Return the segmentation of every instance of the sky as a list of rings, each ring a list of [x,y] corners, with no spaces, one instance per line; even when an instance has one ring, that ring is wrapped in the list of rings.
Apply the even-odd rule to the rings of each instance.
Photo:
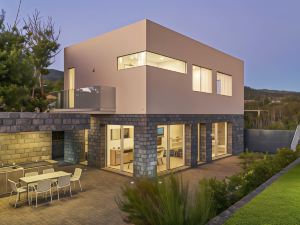
[[[180,0],[154,0],[148,1],[142,0],[22,0],[19,19],[28,16],[37,8],[44,17],[52,17],[56,25],[61,29],[60,42],[62,48],[143,19],[149,19],[162,25],[243,60],[245,67],[245,85],[255,88],[261,88],[300,91],[300,0],[294,0]],[[12,23],[16,17],[19,0],[0,0],[0,8],[6,11],[6,22]],[[63,51],[60,52],[51,68],[63,70]]]

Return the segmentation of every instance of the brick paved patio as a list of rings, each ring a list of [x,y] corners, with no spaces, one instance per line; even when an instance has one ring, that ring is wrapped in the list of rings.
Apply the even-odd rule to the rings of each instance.
[[[37,224],[42,225],[46,224],[81,225],[105,225],[124,224],[121,219],[121,215],[114,201],[114,197],[120,192],[120,187],[125,183],[131,182],[132,178],[122,176],[105,171],[93,169],[89,169],[84,172],[82,178],[83,192],[79,192],[78,189],[74,190],[73,196],[71,199],[68,194],[59,202],[55,196],[52,204],[45,203],[36,208],[23,204],[19,208],[15,209],[8,204],[9,198],[7,197],[0,198],[0,225],[19,224],[17,225]],[[189,181],[190,185],[195,185],[202,177],[212,177],[223,178],[231,175],[239,171],[239,159],[236,157],[231,157],[216,161],[210,164],[203,165],[197,168],[188,170],[181,172],[185,181]]]

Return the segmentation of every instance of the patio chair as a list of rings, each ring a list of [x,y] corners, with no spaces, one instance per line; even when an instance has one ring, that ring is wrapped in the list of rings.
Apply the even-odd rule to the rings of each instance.
[[[27,187],[19,187],[18,189],[18,184],[15,182],[9,179],[8,178],[8,182],[11,188],[11,192],[10,196],[12,196],[13,193],[17,193],[16,200],[14,206],[16,209],[17,204],[20,199],[20,195],[23,193],[27,193]]]
[[[42,180],[37,182],[37,186],[35,187],[34,185],[34,189],[36,200],[36,206],[34,207],[37,207],[37,204],[38,194],[45,194],[45,198],[47,198],[47,194],[49,191],[51,199],[51,204],[52,202],[52,187],[51,185],[52,181],[48,179],[44,180]],[[32,201],[32,193],[31,195],[31,203]]]
[[[52,173],[56,172],[55,171],[54,168],[47,168],[49,169],[44,169],[43,172],[43,174]],[[51,179],[52,181],[52,185],[56,185],[57,181],[57,179]]]
[[[24,176],[25,177],[35,176],[38,175],[38,172],[27,172],[29,173],[25,173]],[[27,191],[33,191],[34,190],[34,186],[38,185],[36,184],[38,183],[30,183],[29,185],[28,183],[28,188],[29,190]]]
[[[45,169],[43,170],[43,174],[51,173],[55,172],[54,169],[55,168],[48,168],[50,169]]]
[[[60,176],[57,180],[57,184],[56,184],[58,196],[58,201],[60,197],[59,196],[59,191],[60,189],[64,189],[64,193],[66,192],[66,188],[70,187],[69,188],[70,195],[72,198],[71,184],[71,180],[70,182],[71,176],[69,175],[61,177]]]
[[[80,168],[75,168],[74,174],[73,175],[70,180],[70,181],[74,183],[74,190],[75,188],[75,183],[78,182],[81,190],[82,192],[82,188],[80,180],[82,172],[82,169]]]

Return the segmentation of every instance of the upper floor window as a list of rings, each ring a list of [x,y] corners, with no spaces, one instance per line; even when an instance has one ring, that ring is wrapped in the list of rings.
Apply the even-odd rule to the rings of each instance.
[[[193,81],[193,91],[203,92],[208,93],[212,93],[212,70],[196,66],[193,65],[192,77]]]
[[[155,53],[149,52],[143,51],[145,52],[141,52],[124,56],[118,57],[118,70],[126,69],[141,66],[147,65],[164,69],[186,74],[186,62],[168,57],[160,55]]]
[[[217,72],[217,94],[229,96],[232,96],[232,76]]]
[[[69,68],[68,73],[68,90],[69,88],[68,95],[68,100],[69,108],[74,108],[75,102],[75,90],[74,92],[75,86],[75,68]]]

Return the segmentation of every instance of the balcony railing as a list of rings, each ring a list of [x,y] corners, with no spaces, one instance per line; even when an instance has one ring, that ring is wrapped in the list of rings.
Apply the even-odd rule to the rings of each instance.
[[[116,87],[100,86],[93,86],[91,87],[87,87],[76,89],[64,90],[56,92],[51,92],[50,97],[53,101],[49,106],[55,111],[92,111],[106,113],[112,113],[116,111]]]

